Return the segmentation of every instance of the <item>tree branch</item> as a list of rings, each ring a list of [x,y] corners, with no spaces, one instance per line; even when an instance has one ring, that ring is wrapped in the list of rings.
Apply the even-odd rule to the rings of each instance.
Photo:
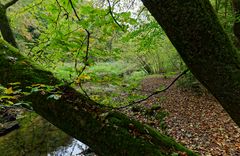
[[[59,12],[57,17],[56,24],[58,23],[59,18],[63,8],[64,12],[65,10],[64,17],[65,15],[67,20],[69,17],[69,13],[66,8],[61,5],[58,0],[56,0],[56,2],[59,8]]]
[[[125,108],[130,106],[144,101],[155,95],[165,91],[169,89],[175,82],[189,71],[189,69],[184,70],[180,75],[179,75],[165,88],[159,91],[156,91],[151,94],[145,98],[137,101],[135,101],[127,105],[120,107],[119,107],[115,109],[120,109]]]
[[[91,33],[86,29],[83,29],[86,31],[87,37],[86,35],[87,43],[86,52],[84,60],[84,65],[80,72],[79,72],[78,76],[79,78],[86,69],[88,65],[89,66],[88,62],[89,54],[90,41],[90,37]],[[81,21],[80,17],[79,17],[75,8],[73,5],[72,0],[69,0],[69,2],[73,10],[76,17],[77,17],[78,21]],[[83,88],[81,82],[78,84],[81,89],[84,93],[86,97],[90,99],[90,98],[87,93]],[[77,62],[75,59],[75,69],[77,69]]]
[[[18,0],[13,0],[9,2],[4,5],[5,10],[6,9],[11,6],[15,4]]]
[[[113,14],[111,4],[109,0],[107,0],[109,7],[108,5],[109,11],[109,12],[115,23],[123,30],[124,30],[123,26],[117,21]]]
[[[79,21],[81,21],[80,17],[79,17],[75,8],[73,5],[73,4],[72,0],[69,0],[69,2],[73,10],[75,15]]]

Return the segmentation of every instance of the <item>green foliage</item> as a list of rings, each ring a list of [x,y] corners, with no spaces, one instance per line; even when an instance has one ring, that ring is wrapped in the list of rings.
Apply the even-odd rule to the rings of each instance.
[[[165,130],[167,127],[166,122],[165,124],[165,119],[169,114],[169,113],[165,111],[161,111],[156,114],[156,119],[159,120],[161,129]]]
[[[179,80],[177,84],[178,84],[178,86],[185,89],[189,89],[195,92],[196,93],[201,93],[206,91],[204,87],[201,84],[195,77],[191,72],[186,73],[180,80]]]
[[[142,98],[143,96],[135,91],[136,89],[139,85],[144,76],[144,72],[137,68],[136,64],[133,64],[122,61],[115,61],[113,62],[97,63],[95,66],[91,67],[86,71],[86,76],[87,74],[90,78],[89,79],[84,81],[83,86],[92,99],[107,105],[111,104],[112,106],[116,106],[123,105],[131,101]]]
[[[234,10],[232,6],[232,1],[222,0],[211,0],[210,2],[212,3],[213,7],[215,10],[217,14],[219,20],[225,31],[234,42],[235,38],[235,37],[233,33],[233,25],[234,21],[238,19],[238,17],[235,17],[234,12]]]
[[[130,44],[135,46],[137,48],[133,49],[132,48],[133,55],[137,56],[137,60],[142,67],[145,72],[149,74],[158,74],[170,72],[175,71],[180,69],[181,67],[182,62],[175,49],[172,45],[168,38],[166,36],[163,31],[159,26],[157,22],[153,21],[142,25],[141,26],[140,28],[135,30],[123,37],[123,42],[130,42]]]
[[[27,88],[21,88],[21,83],[19,82],[15,82],[13,83],[9,83],[8,85],[9,87],[7,88],[0,85],[0,100],[1,104],[0,107],[12,106],[15,107],[22,107],[27,109],[32,110],[31,103],[27,101],[23,101],[22,99],[26,96],[31,94],[32,93],[37,92],[41,92],[41,94],[45,94],[50,93],[48,99],[52,98],[56,100],[59,100],[57,99],[61,98],[61,92],[55,91],[56,89],[56,87],[43,84],[33,84],[30,86],[25,87]]]
[[[132,17],[130,12],[114,12],[114,16],[123,27],[124,31],[116,24],[108,12],[108,8],[100,7],[96,7],[92,2],[74,1],[73,4],[77,13],[77,17],[68,1],[59,1],[51,0],[47,1],[35,0],[34,3],[29,2],[19,8],[14,8],[22,13],[13,18],[20,25],[24,25],[18,31],[22,36],[30,51],[26,53],[34,59],[54,72],[57,77],[68,83],[74,82],[73,86],[78,88],[81,92],[81,85],[85,88],[87,92],[93,99],[108,104],[112,102],[125,103],[139,99],[143,97],[136,89],[145,75],[144,70],[147,65],[150,70],[148,73],[171,73],[178,70],[181,62],[175,50],[161,28],[158,25],[149,15],[146,16],[151,22],[140,22]],[[20,17],[24,17],[24,24],[17,20]],[[48,98],[53,98],[57,99],[58,95],[53,94]],[[33,87],[31,91],[40,91],[38,87]],[[83,73],[79,74],[86,65],[87,67]],[[86,32],[90,31],[90,37]]]
[[[116,33],[122,30],[112,21],[112,17],[108,15],[108,10],[93,7],[91,3],[85,3],[79,2],[74,4],[77,12],[77,15],[74,13],[72,8],[66,2],[46,1],[34,12],[35,16],[41,21],[39,29],[41,33],[35,45],[32,50],[32,55],[38,57],[42,61],[49,64],[49,62],[53,63],[52,65],[59,61],[66,62],[73,62],[81,66],[85,64],[91,65],[93,61],[97,59],[97,57],[103,53],[108,50],[103,47],[104,43],[111,41],[112,34]],[[121,21],[121,20],[127,23],[129,17],[122,13],[122,17],[120,14],[118,20]],[[87,54],[88,52],[88,60],[84,60]],[[90,32],[90,36],[88,36],[87,31]],[[89,45],[91,48],[87,49]]]
[[[13,105],[17,100],[18,102],[19,96],[21,93],[21,89],[19,89],[19,87],[17,85],[13,84],[11,85],[7,88],[6,88],[1,85],[0,86],[0,98],[1,106],[9,106]]]

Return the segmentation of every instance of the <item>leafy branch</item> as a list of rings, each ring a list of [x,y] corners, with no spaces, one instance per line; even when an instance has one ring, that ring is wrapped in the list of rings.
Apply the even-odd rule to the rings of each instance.
[[[87,41],[87,45],[85,53],[84,62],[83,60],[84,65],[80,72],[79,72],[77,77],[80,77],[85,70],[86,70],[87,66],[89,66],[88,60],[89,58],[89,53],[90,41],[90,37],[91,33],[86,29],[84,29],[87,35],[86,37]],[[74,13],[78,20],[79,21],[81,21],[80,17],[79,17],[77,12],[73,4],[72,0],[69,0],[69,2],[71,6],[72,10],[73,8]],[[79,86],[86,96],[90,99],[90,98],[87,93],[83,88],[81,82],[77,84],[79,85]],[[75,59],[75,69],[77,69],[77,62]]]
[[[113,14],[112,7],[110,1],[111,0],[107,0],[108,4],[108,6],[109,12],[108,12],[111,16],[116,24],[124,31],[124,29],[122,25],[117,21]]]

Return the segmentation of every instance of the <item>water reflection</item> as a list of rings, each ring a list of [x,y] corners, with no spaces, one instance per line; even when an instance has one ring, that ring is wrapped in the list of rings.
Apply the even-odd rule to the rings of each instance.
[[[20,128],[11,132],[6,135],[0,137],[0,156],[57,156],[96,156],[93,154],[87,152],[89,148],[78,140],[72,138],[48,122],[36,114],[34,113],[27,113],[18,119],[18,123],[19,121]]]
[[[87,146],[79,141],[75,139],[72,139],[72,141],[69,145],[65,146],[60,146],[56,151],[52,152],[47,156],[94,156],[96,155],[92,153],[93,152],[87,153],[85,152],[89,149],[88,146]]]

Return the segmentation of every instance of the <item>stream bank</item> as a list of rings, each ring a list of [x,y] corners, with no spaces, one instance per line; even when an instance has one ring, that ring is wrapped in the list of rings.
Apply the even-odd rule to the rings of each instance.
[[[24,110],[12,109],[11,111],[13,116],[16,116],[17,120],[12,122],[18,122],[19,128],[12,131],[0,137],[0,150],[1,156],[14,156],[18,155],[19,156],[32,155],[36,156],[40,155],[55,156],[63,156],[68,155],[68,156],[80,154],[84,156],[88,147],[79,141],[72,138],[60,130],[38,115],[33,112],[28,112]],[[17,111],[18,115],[12,113]]]

